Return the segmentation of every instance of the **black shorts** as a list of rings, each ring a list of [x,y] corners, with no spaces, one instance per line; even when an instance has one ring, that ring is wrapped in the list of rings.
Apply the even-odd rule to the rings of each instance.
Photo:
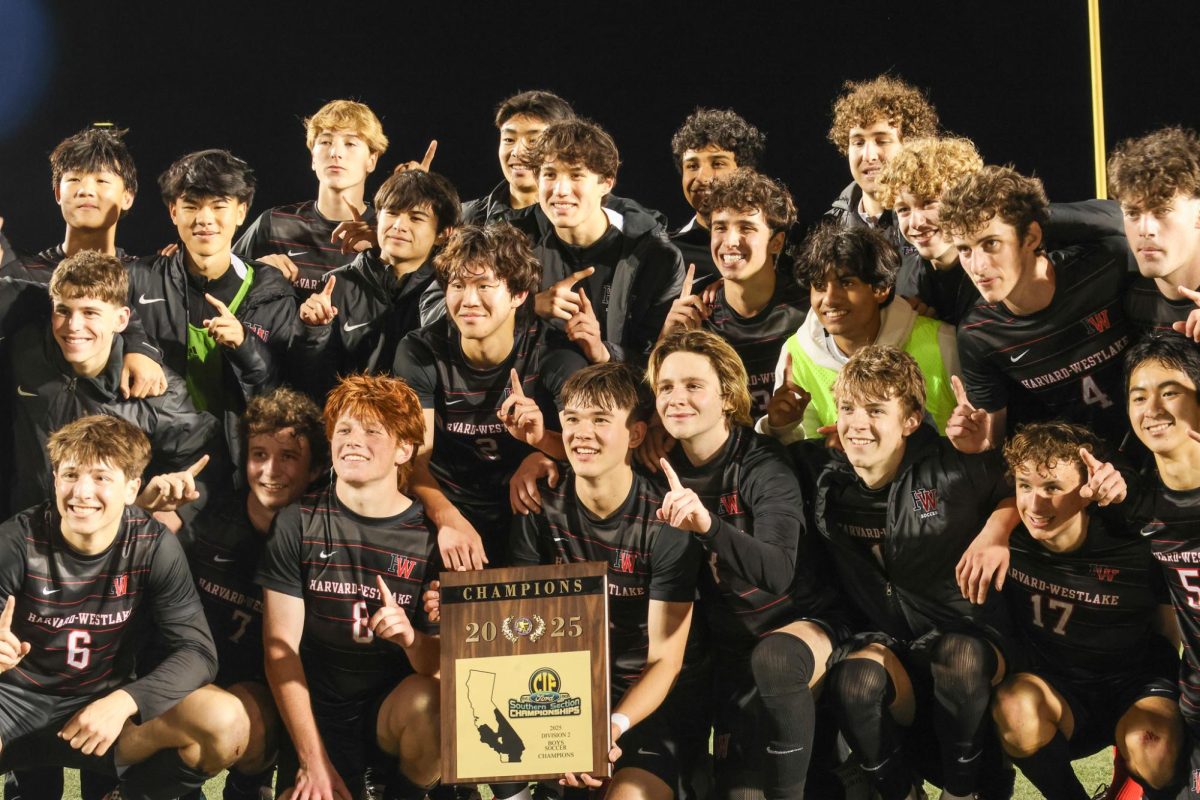
[[[111,747],[104,757],[86,756],[58,737],[58,732],[76,712],[100,697],[96,695],[64,696],[39,692],[9,683],[0,683],[0,774],[16,767],[29,768],[44,766],[59,766],[77,768],[114,776],[118,774],[114,759],[116,747]]]
[[[617,742],[623,753],[614,766],[616,771],[627,768],[638,768],[653,774],[664,782],[680,800],[696,797],[696,793],[691,780],[700,761],[707,754],[708,728],[705,705],[697,700],[703,696],[706,675],[680,680],[655,712],[628,730]],[[621,697],[614,695],[614,708]]]
[[[314,716],[323,744],[333,766],[355,798],[363,793],[368,767],[375,775],[387,776],[395,766],[397,759],[381,750],[378,743],[377,723],[381,706],[395,686],[361,701],[332,702],[313,697],[311,702]],[[281,793],[294,784],[299,764],[297,754],[290,737],[282,737],[278,763],[277,793]]]

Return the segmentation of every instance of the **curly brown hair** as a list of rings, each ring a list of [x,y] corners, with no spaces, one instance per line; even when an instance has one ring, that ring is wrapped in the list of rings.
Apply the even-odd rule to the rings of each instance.
[[[1114,198],[1128,205],[1135,205],[1143,210],[1152,210],[1166,206],[1178,193],[1190,197],[1200,197],[1200,139],[1194,130],[1177,127],[1168,127],[1140,137],[1123,141],[1110,156],[1107,167],[1109,191]]]
[[[568,164],[581,164],[601,178],[615,178],[620,164],[619,152],[614,141],[606,131],[594,122],[583,118],[572,118],[554,122],[547,126],[530,149],[522,156],[522,164],[537,171],[544,163],[553,160]]]
[[[796,209],[791,195],[782,184],[751,169],[739,169],[715,180],[709,192],[701,201],[700,213],[708,217],[718,210],[729,209],[741,212],[758,211],[762,213],[773,233],[790,229],[796,220]]]
[[[671,146],[676,168],[680,171],[684,153],[689,150],[699,150],[707,146],[714,145],[733,154],[738,167],[756,169],[765,149],[766,136],[755,127],[731,109],[697,108],[684,122],[672,137]]]
[[[839,277],[854,277],[876,289],[888,289],[894,286],[900,263],[900,256],[893,243],[877,230],[866,226],[845,227],[839,224],[827,222],[813,228],[799,246],[795,255],[794,276],[799,286],[807,292],[812,286],[823,287],[828,271],[832,268]]]
[[[60,261],[52,273],[48,288],[51,298],[73,300],[85,298],[97,299],[119,308],[129,305],[129,275],[127,269],[117,257],[92,250],[83,250]]]
[[[290,428],[294,437],[307,439],[311,456],[311,470],[322,470],[329,465],[329,451],[321,411],[309,397],[288,387],[279,387],[267,394],[254,397],[248,403],[245,411],[239,421],[240,437],[245,449],[252,437],[264,434],[273,434]]]
[[[939,215],[939,224],[943,232],[951,236],[963,236],[983,228],[996,216],[1006,223],[1015,227],[1019,237],[1023,242],[1032,222],[1044,226],[1048,218],[1048,202],[1041,179],[1021,175],[1012,167],[987,166],[966,175],[942,194]]]
[[[1031,464],[1040,476],[1056,468],[1059,463],[1070,463],[1077,469],[1081,478],[1087,478],[1087,468],[1080,456],[1080,450],[1085,449],[1100,458],[1101,441],[1092,432],[1078,425],[1060,421],[1047,421],[1022,425],[1016,433],[1003,447],[1003,454],[1007,467],[1007,475],[1010,481],[1014,480],[1015,472],[1026,464]]]
[[[148,465],[151,457],[151,445],[145,433],[128,421],[115,417],[101,414],[82,417],[64,425],[52,433],[47,440],[47,450],[53,471],[57,471],[60,465],[71,462],[79,468],[104,464],[121,470],[127,479],[140,478]]]
[[[379,375],[353,374],[343,378],[328,395],[323,413],[326,438],[332,439],[337,422],[343,416],[358,420],[378,422],[399,443],[410,443],[413,447],[413,457],[398,467],[398,489],[405,491],[417,450],[423,445],[425,429],[423,412],[416,394],[402,379]]]
[[[888,75],[881,75],[871,80],[860,82],[847,81],[843,86],[843,92],[834,103],[832,125],[827,136],[843,156],[848,155],[850,130],[855,127],[866,127],[884,120],[897,129],[901,139],[933,136],[937,134],[939,123],[937,112],[923,92],[901,79]]]
[[[900,153],[885,163],[879,179],[879,188],[875,195],[885,208],[894,208],[899,194],[905,191],[921,199],[937,199],[949,187],[966,175],[983,168],[983,161],[973,142],[964,138],[947,138],[927,137],[906,141]]]
[[[907,414],[922,414],[926,399],[926,383],[920,368],[913,356],[890,345],[871,345],[858,349],[838,373],[832,388],[834,398],[846,398],[858,401],[885,401],[897,397]]]
[[[434,259],[433,264],[439,284],[444,289],[451,280],[464,275],[479,275],[489,268],[493,270],[497,278],[505,283],[510,294],[514,295],[524,292],[535,292],[540,285],[542,269],[540,263],[533,253],[529,240],[526,235],[507,222],[495,222],[485,226],[469,225],[456,229],[441,252]]]

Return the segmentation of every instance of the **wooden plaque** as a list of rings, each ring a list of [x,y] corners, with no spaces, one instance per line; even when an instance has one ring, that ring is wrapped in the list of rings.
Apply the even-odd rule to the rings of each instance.
[[[603,561],[572,564],[441,573],[441,693],[443,782],[450,783],[492,783],[556,778],[565,772],[587,772],[599,777],[612,776],[608,756],[611,745],[608,648],[607,566]]]

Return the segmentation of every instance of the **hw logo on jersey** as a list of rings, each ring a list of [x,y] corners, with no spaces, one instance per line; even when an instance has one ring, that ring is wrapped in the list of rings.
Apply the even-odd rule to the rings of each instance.
[[[920,488],[911,492],[913,500],[913,509],[921,519],[939,515],[938,502],[938,494],[936,489],[929,488],[929,489]]]
[[[1113,582],[1120,572],[1119,568],[1105,567],[1100,565],[1092,564],[1089,571],[1099,580],[1103,582]]]
[[[128,589],[128,574],[117,576],[112,578],[109,594],[117,597],[126,596]]]
[[[741,514],[739,493],[733,491],[732,493],[721,496],[719,500],[720,515],[724,517],[732,516],[736,516]]]
[[[1085,328],[1089,335],[1093,335],[1102,333],[1111,327],[1108,308],[1085,318]]]
[[[390,563],[388,569],[389,574],[395,575],[401,578],[407,579],[411,577],[413,571],[416,565],[414,560],[396,554],[392,554]]]
[[[612,564],[614,571],[625,573],[634,573],[636,558],[633,552],[625,550],[618,550],[613,558]]]

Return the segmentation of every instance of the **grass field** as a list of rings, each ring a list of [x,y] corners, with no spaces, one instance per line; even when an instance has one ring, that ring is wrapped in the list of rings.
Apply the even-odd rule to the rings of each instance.
[[[1075,771],[1090,794],[1099,785],[1108,783],[1111,776],[1112,757],[1110,749],[1106,749],[1093,756],[1075,762]],[[1036,800],[1042,796],[1018,773],[1016,788],[1014,795],[1015,800]],[[78,777],[76,771],[68,771],[64,800],[79,800]],[[205,787],[205,793],[207,800],[220,800],[223,778],[217,778],[208,782]],[[926,786],[929,796],[935,800],[938,796],[937,790],[930,786]]]

